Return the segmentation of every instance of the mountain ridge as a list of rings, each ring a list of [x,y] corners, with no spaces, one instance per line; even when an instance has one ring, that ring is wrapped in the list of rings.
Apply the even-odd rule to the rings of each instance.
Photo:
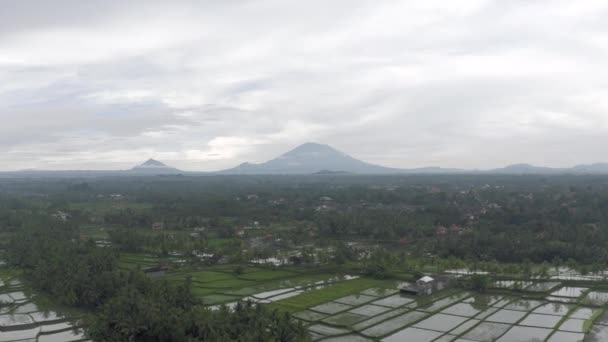
[[[213,172],[193,171],[183,171],[167,165],[157,159],[150,159],[129,169],[123,170],[50,170],[36,169],[0,172],[0,176],[58,176],[65,177],[71,175],[79,176],[112,175],[163,175],[186,174],[204,174],[208,175],[219,174],[241,175],[272,174],[331,175],[350,174],[348,175],[367,174],[387,175],[394,174],[496,174],[528,175],[587,174],[608,174],[608,163],[601,163],[581,164],[570,167],[557,168],[538,166],[525,163],[510,164],[504,167],[485,170],[472,170],[453,168],[442,168],[437,166],[403,169],[387,167],[366,162],[355,158],[326,144],[309,142],[300,145],[274,158],[262,163],[254,163],[244,162],[232,168]]]
[[[182,171],[172,167],[168,166],[162,162],[151,158],[141,164],[135,166],[128,171],[132,172],[139,173],[168,174],[173,174],[182,173]]]
[[[361,174],[389,174],[402,173],[401,169],[386,167],[369,163],[356,159],[345,153],[325,144],[308,142],[300,145],[268,161],[259,164],[247,163],[243,163],[233,168],[225,170],[219,171],[219,173],[230,174],[310,174],[317,173],[321,171],[336,171]]]

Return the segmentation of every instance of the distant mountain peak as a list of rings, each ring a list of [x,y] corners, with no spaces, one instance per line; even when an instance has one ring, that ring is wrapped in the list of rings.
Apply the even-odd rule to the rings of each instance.
[[[327,144],[323,144],[314,142],[306,142],[296,147],[289,152],[313,151],[325,150],[330,151],[335,151],[337,150]]]
[[[138,166],[153,167],[167,167],[167,165],[157,160],[153,159],[149,159],[140,165]]]
[[[133,171],[145,172],[176,173],[180,171],[168,166],[162,162],[154,159],[149,159],[143,163],[136,166],[131,169]]]
[[[295,157],[322,158],[328,156],[339,156],[351,158],[348,155],[328,145],[311,142],[309,142],[300,145],[293,149],[287,152],[280,156],[280,158],[291,157]]]
[[[505,167],[503,168],[506,169],[531,169],[537,167],[533,165],[528,163],[515,163],[517,164],[512,164]]]
[[[312,142],[308,142],[298,146],[276,158],[260,164],[256,164],[244,163],[232,169],[223,171],[223,173],[250,174],[310,174],[322,171],[326,172],[330,171],[367,174],[376,174],[399,173],[401,170],[370,164],[356,159],[328,145]]]
[[[502,168],[490,170],[487,172],[498,173],[521,174],[549,174],[558,173],[566,171],[566,169],[553,168],[537,166],[526,163],[520,163],[516,164],[512,164]]]

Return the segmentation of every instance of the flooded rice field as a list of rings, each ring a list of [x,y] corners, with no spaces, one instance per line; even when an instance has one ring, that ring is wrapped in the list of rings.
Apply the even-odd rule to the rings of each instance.
[[[517,283],[502,283],[505,287],[497,293],[480,294],[468,291],[451,289],[440,291],[429,296],[403,295],[395,288],[381,291],[377,289],[361,291],[357,294],[345,296],[293,314],[308,327],[312,341],[390,341],[483,342],[487,341],[512,342],[538,341],[561,342],[590,341],[608,341],[608,312],[603,312],[608,300],[608,293],[587,288],[562,286],[560,282],[551,281],[525,284],[531,290],[522,292],[520,287],[516,286],[517,291],[503,290]],[[568,301],[558,301],[564,298]]]
[[[267,304],[297,296],[307,292],[318,290],[343,282],[358,279],[358,276],[345,275],[328,277],[323,280],[305,279],[286,279],[278,281],[273,281],[266,284],[262,283],[254,286],[228,290],[214,290],[202,297],[204,303],[212,309],[217,310],[222,304],[232,308],[239,301],[251,301],[255,303]],[[343,301],[362,304],[369,300],[375,300],[380,294],[385,295],[395,294],[395,290],[385,289],[372,288],[365,290],[370,293],[378,293],[376,296],[363,293],[347,298],[343,298]]]
[[[82,329],[79,329],[79,320],[77,315],[46,307],[41,300],[16,278],[0,279],[0,342],[12,342],[16,341],[23,342],[27,341],[52,342],[84,341],[85,339]]]
[[[306,326],[313,341],[399,341],[474,342],[497,341],[502,342],[547,341],[551,342],[608,341],[608,313],[604,310],[608,302],[608,291],[593,287],[569,286],[558,280],[543,281],[535,279],[531,281],[502,280],[494,282],[486,294],[451,288],[420,296],[402,294],[399,289],[403,284],[386,282],[375,286],[370,285],[298,308],[292,315]],[[0,279],[0,342],[23,342],[27,341],[46,342],[82,341],[86,338],[79,327],[78,316],[46,307],[16,278]],[[358,278],[349,276],[323,279],[275,281],[271,283],[213,292],[204,296],[208,303],[227,303],[232,306],[242,299],[264,304],[276,303],[314,291],[334,288],[336,283],[346,283]]]

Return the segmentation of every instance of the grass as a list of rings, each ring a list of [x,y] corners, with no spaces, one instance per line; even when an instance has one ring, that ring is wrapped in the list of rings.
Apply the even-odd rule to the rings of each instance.
[[[20,271],[12,268],[0,268],[0,279],[4,280],[5,281],[9,279],[13,278],[20,275],[21,273]]]
[[[207,271],[202,271],[198,272],[193,272],[173,274],[169,274],[165,279],[172,280],[180,280],[184,281],[189,275],[194,282],[205,283],[231,279],[235,279],[235,277],[231,274],[221,272]]]
[[[108,233],[105,227],[103,226],[93,225],[89,225],[91,226],[82,226],[80,230],[80,232],[81,238],[102,239],[108,239],[109,237]]]
[[[202,297],[207,296],[212,294],[216,294],[216,290],[214,289],[210,289],[193,286],[192,289],[192,294],[197,297]]]
[[[244,265],[232,264],[227,264],[225,265],[220,265],[214,266],[213,265],[212,270],[217,271],[230,273],[234,273],[236,268]],[[257,272],[265,271],[265,269],[264,268],[252,267],[240,267],[242,274],[247,274]]]
[[[372,287],[384,287],[391,283],[385,281],[366,278],[360,278],[352,280],[340,282],[321,289],[304,293],[300,295],[272,303],[271,306],[287,311],[292,312],[301,310],[325,303],[349,295],[359,293],[359,292]]]
[[[207,268],[203,271],[197,271],[187,267],[177,271],[169,273],[166,277],[160,278],[175,284],[183,283],[188,276],[192,276],[192,291],[195,296],[200,297],[204,299],[210,296],[223,296],[232,300],[257,293],[290,287],[312,285],[316,282],[323,281],[335,277],[335,274],[329,273],[305,273],[289,271],[281,269],[271,270],[260,267],[246,267],[241,275],[237,275],[232,272],[238,265],[221,265]],[[137,266],[134,264],[126,264],[131,267]],[[216,303],[215,299],[210,302]],[[127,256],[128,259],[133,256]],[[208,300],[206,304],[210,304]]]
[[[261,281],[262,280],[271,280],[275,279],[291,277],[298,274],[292,272],[279,270],[272,270],[270,271],[263,271],[248,273],[239,276],[239,278],[249,280]]]
[[[586,333],[590,330],[593,324],[598,317],[603,314],[604,310],[602,309],[598,310],[589,318],[589,319],[584,322],[583,327],[583,332]]]
[[[212,295],[203,296],[203,300],[204,304],[209,305],[213,305],[218,304],[225,303],[238,300],[240,298],[238,297],[225,295],[211,294]]]
[[[244,296],[262,292],[270,291],[278,289],[310,285],[316,282],[328,279],[333,276],[329,274],[312,274],[310,275],[301,275],[285,279],[282,279],[265,282],[259,282],[251,286],[226,290],[228,291],[221,291],[221,293],[231,294]]]
[[[143,269],[143,268],[157,265],[161,260],[153,256],[140,254],[141,255],[135,254],[122,254],[119,258],[119,263],[118,261],[119,268],[129,270],[133,270],[139,267]]]
[[[202,283],[197,283],[199,287],[210,288],[220,289],[231,288],[237,288],[250,286],[255,284],[255,282],[246,280],[236,279],[232,279],[218,280],[218,281]]]
[[[210,248],[220,248],[229,244],[232,242],[232,239],[227,239],[217,238],[213,238],[215,239],[210,239],[207,241],[209,249]]]

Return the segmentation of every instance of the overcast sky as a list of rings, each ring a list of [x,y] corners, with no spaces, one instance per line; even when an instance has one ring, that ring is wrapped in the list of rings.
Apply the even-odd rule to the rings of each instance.
[[[608,0],[462,0],[386,1],[332,0],[110,1],[106,0],[40,1],[3,1],[0,17],[0,169],[123,169],[152,157],[186,170],[218,170],[247,161],[260,163],[307,141],[325,143],[366,161],[393,167],[441,166],[484,169],[522,162],[557,167],[608,160]]]

